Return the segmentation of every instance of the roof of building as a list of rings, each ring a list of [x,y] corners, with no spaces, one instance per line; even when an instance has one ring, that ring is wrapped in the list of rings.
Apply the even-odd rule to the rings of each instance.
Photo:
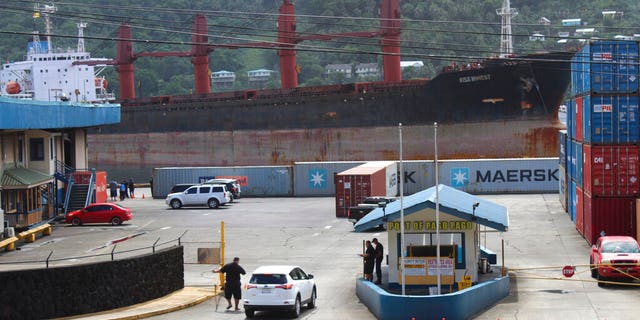
[[[435,186],[408,196],[406,196],[399,200],[389,203],[384,209],[380,208],[376,208],[356,223],[354,227],[356,232],[362,232],[370,229],[382,224],[385,219],[390,221],[400,219],[401,203],[404,207],[404,215],[405,217],[419,211],[429,208],[434,210],[438,201],[440,212],[446,214],[470,221],[501,231],[508,231],[509,222],[508,209],[503,206],[456,189],[452,187],[440,184],[437,191]],[[474,211],[474,204],[478,204]]]
[[[53,177],[32,169],[20,167],[16,167],[14,168],[6,168],[4,171],[0,172],[0,189],[23,189],[30,188],[53,181]]]

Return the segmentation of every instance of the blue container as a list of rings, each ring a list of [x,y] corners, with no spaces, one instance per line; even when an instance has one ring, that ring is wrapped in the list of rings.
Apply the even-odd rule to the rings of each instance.
[[[588,95],[575,98],[583,100],[584,119],[583,124],[584,143],[598,145],[621,144],[637,144],[640,140],[640,128],[638,123],[639,111],[638,107],[639,101],[638,96],[634,95],[613,95],[599,96]]]
[[[154,198],[165,198],[174,184],[183,183],[201,183],[213,178],[233,178],[237,179],[241,187],[241,197],[260,197],[264,196],[269,197],[293,196],[293,166],[249,166],[245,167],[175,167],[153,168],[153,188],[152,193]]]
[[[572,60],[572,69],[571,73],[572,77],[572,96],[588,94],[633,93],[638,92],[639,87],[638,46],[638,42],[632,41],[594,41],[583,47]]]
[[[566,143],[567,149],[566,172],[568,179],[569,180],[573,179],[575,170],[575,164],[574,153],[575,149],[573,146],[573,139],[568,138]]]
[[[567,156],[567,130],[560,130],[559,133],[559,164],[564,167],[566,168]]]
[[[582,143],[572,139],[568,142],[569,152],[567,160],[570,172],[569,174],[572,180],[576,182],[581,187],[583,183],[583,164]]]
[[[568,202],[568,214],[572,221],[575,221],[576,215],[576,208],[577,198],[576,193],[577,187],[576,182],[572,180],[569,187]]]
[[[617,86],[617,92],[627,92],[631,93],[638,92],[639,86],[639,81],[638,77],[640,73],[640,69],[638,64],[639,50],[638,42],[618,42],[617,51],[617,63],[616,65],[617,69],[614,75],[615,77],[614,82]]]
[[[559,183],[558,185],[559,189],[559,199],[563,208],[563,209],[566,213],[568,210],[568,205],[567,207],[568,199],[568,191],[567,180],[566,169],[563,165],[559,165],[558,175]]]

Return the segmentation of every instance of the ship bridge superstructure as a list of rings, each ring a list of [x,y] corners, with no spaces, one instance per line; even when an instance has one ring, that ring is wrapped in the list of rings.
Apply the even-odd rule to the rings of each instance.
[[[13,98],[43,101],[66,101],[95,103],[115,100],[115,94],[107,92],[107,81],[100,75],[108,65],[97,63],[86,63],[101,60],[91,58],[90,53],[84,51],[84,43],[83,30],[87,23],[78,23],[78,50],[66,50],[54,49],[49,35],[45,41],[41,41],[41,37],[37,31],[33,32],[32,40],[27,44],[25,61],[3,63],[0,73],[0,96]],[[51,34],[51,23],[49,16],[57,10],[51,6],[46,6],[42,8],[36,7],[34,18],[40,17],[40,12],[45,18],[47,34]],[[86,62],[79,65],[78,62]]]

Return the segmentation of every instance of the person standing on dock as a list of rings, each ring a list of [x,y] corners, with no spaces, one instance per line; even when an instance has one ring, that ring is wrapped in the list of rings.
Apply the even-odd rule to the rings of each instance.
[[[372,242],[375,246],[374,257],[375,255],[375,263],[376,279],[375,284],[381,284],[382,278],[382,274],[381,265],[384,255],[384,249],[383,245],[379,242],[377,238],[372,238]]]

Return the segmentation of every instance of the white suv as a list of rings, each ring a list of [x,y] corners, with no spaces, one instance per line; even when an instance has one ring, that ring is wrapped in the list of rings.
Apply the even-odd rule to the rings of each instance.
[[[165,203],[174,209],[178,209],[184,206],[207,206],[210,208],[216,208],[229,202],[230,196],[229,192],[226,189],[226,185],[198,185],[187,188],[184,192],[172,193],[167,196]]]
[[[262,310],[285,310],[289,312],[291,316],[296,317],[300,316],[301,306],[306,303],[309,308],[315,308],[317,295],[316,288],[313,275],[305,273],[300,267],[294,266],[263,266],[256,269],[253,273],[248,284],[245,285],[245,292],[243,301],[246,317],[253,317],[255,311]]]

